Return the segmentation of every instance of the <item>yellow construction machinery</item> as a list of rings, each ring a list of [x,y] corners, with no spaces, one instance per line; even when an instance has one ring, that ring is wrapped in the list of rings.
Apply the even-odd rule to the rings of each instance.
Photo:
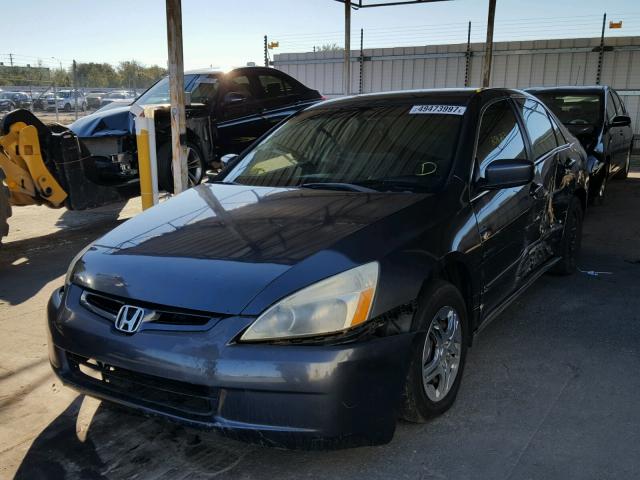
[[[0,124],[0,242],[8,233],[8,219],[11,215],[13,206],[31,205],[36,204],[56,208],[64,206],[73,210],[90,208],[122,199],[121,193],[116,189],[94,183],[95,160],[82,145],[73,132],[59,124],[45,125],[28,110],[16,110],[7,114]]]

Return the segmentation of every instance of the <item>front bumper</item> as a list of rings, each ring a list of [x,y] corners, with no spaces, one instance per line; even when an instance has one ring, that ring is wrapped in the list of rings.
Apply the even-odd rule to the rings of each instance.
[[[49,355],[53,369],[64,383],[84,393],[134,408],[148,414],[157,415],[195,427],[218,430],[234,438],[290,448],[326,448],[387,443],[395,431],[396,410],[405,376],[413,334],[373,338],[343,345],[293,345],[237,344],[234,340],[254,319],[246,317],[231,317],[218,321],[205,331],[143,330],[133,335],[125,335],[116,331],[110,321],[87,310],[79,304],[80,288],[72,285],[66,293],[54,292],[48,306]],[[97,377],[85,373],[88,366],[99,372]]]

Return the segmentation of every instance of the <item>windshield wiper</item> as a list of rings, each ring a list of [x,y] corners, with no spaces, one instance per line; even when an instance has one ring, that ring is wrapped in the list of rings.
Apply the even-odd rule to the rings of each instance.
[[[364,193],[376,193],[377,190],[359,185],[350,183],[332,182],[315,182],[313,183],[305,183],[297,186],[300,188],[320,189],[333,190],[348,191]]]
[[[395,190],[400,189],[412,191],[419,190],[423,190],[428,187],[419,181],[403,179],[402,177],[398,178],[390,177],[388,178],[382,178],[365,180],[359,183],[375,189],[378,191],[382,191],[391,189]]]

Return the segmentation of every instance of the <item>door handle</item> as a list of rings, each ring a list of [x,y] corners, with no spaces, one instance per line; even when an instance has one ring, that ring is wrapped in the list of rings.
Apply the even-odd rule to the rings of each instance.
[[[531,186],[530,194],[533,198],[538,199],[542,199],[544,196],[544,185],[536,183],[533,183]]]

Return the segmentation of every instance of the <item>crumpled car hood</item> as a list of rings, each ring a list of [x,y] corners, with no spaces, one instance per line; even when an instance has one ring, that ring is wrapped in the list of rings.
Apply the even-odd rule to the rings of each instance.
[[[121,136],[135,133],[134,118],[130,110],[130,106],[126,106],[115,108],[104,111],[99,111],[75,121],[69,127],[78,137],[82,138],[108,136]]]

